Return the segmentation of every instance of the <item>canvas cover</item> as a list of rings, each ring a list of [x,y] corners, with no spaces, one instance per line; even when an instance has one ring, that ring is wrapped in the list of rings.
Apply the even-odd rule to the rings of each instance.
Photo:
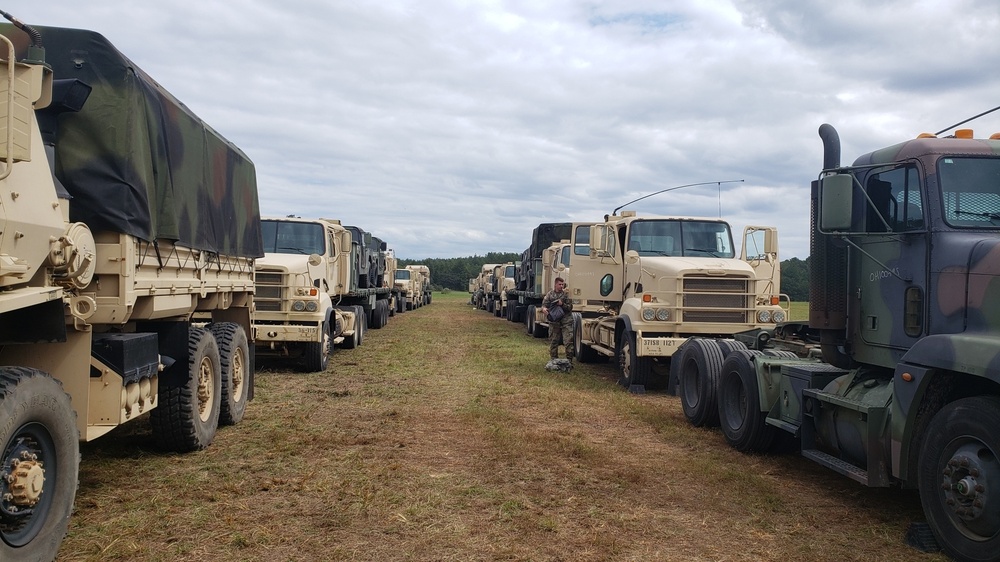
[[[263,253],[255,170],[250,158],[206,124],[95,31],[37,26],[54,79],[77,79],[94,88],[81,112],[60,114],[55,149],[55,173],[72,197],[71,220],[86,223],[93,230],[114,230],[149,241],[165,239],[197,249],[243,257],[261,257]],[[19,59],[25,56],[29,42],[27,35],[8,24],[0,24],[0,31],[15,43]]]

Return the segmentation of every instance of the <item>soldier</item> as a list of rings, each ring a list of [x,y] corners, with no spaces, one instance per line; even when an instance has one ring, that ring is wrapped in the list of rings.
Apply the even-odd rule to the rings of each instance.
[[[554,282],[554,289],[546,294],[543,299],[541,311],[549,322],[550,344],[550,359],[558,359],[559,344],[565,345],[567,359],[572,367],[575,352],[574,343],[574,326],[572,314],[572,301],[566,289],[566,281],[558,276]]]

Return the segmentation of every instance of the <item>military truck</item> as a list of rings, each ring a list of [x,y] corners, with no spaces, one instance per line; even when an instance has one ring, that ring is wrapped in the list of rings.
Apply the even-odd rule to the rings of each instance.
[[[515,322],[523,322],[530,333],[538,337],[544,337],[544,326],[539,326],[538,333],[534,333],[535,310],[540,308],[542,299],[551,286],[544,284],[542,279],[543,261],[543,252],[553,244],[571,238],[573,223],[542,223],[533,229],[530,245],[521,254],[520,264],[515,269],[515,287],[508,291],[508,306],[511,310],[509,319]]]
[[[487,310],[491,311],[496,317],[505,317],[508,313],[508,302],[509,298],[508,291],[515,289],[515,277],[516,267],[512,261],[507,263],[494,265],[489,278],[489,285],[486,290]]]
[[[976,140],[971,130],[958,130],[946,138],[929,134],[860,156],[849,166],[840,165],[840,140],[833,126],[819,127],[824,146],[824,167],[811,187],[811,246],[809,325],[784,327],[764,350],[734,350],[720,360],[716,342],[701,342],[699,362],[711,356],[710,378],[717,381],[719,422],[728,442],[739,451],[762,452],[791,439],[804,456],[866,486],[917,488],[930,529],[940,548],[959,560],[1000,560],[1000,476],[1000,322],[996,305],[1000,298],[1000,134]],[[819,359],[785,358],[809,349],[818,349]],[[913,536],[926,535],[918,527]]]
[[[256,262],[255,280],[257,293],[254,326],[258,354],[262,357],[299,359],[308,372],[325,371],[337,344],[351,349],[363,343],[367,315],[366,310],[348,297],[353,278],[353,237],[337,220],[288,217],[262,219],[262,226],[265,255]]]
[[[432,300],[432,294],[431,273],[428,266],[419,264],[412,264],[405,267],[414,272],[417,278],[419,287],[420,294],[421,306],[431,304]]]
[[[386,251],[385,243],[369,235],[371,252],[363,250],[357,228],[344,227],[338,219],[282,217],[262,219],[265,253],[256,265],[257,309],[254,326],[257,337],[257,349],[261,357],[299,358],[309,372],[324,371],[336,346],[354,348],[362,344],[368,327],[379,329],[386,325],[391,312],[393,289],[388,286],[383,273],[370,273],[384,269],[384,257],[378,257],[378,250]],[[362,288],[362,284],[375,286]]]
[[[530,297],[525,300],[529,302],[526,309],[524,321],[527,334],[537,338],[543,338],[549,336],[549,322],[541,310],[541,305],[546,293],[554,287],[555,279],[561,276],[565,281],[570,273],[571,245],[567,239],[554,243],[543,251],[539,266],[535,271],[537,284]]]
[[[16,25],[3,24],[0,121],[0,488],[0,560],[53,560],[66,533],[79,478],[80,444],[109,434],[115,427],[141,419],[150,421],[154,438],[165,449],[182,452],[205,448],[212,442],[219,424],[239,423],[252,396],[254,365],[251,324],[254,258],[263,256],[254,166],[245,154],[198,118],[98,33],[84,30],[28,26],[3,13]]]
[[[413,310],[422,305],[423,297],[420,275],[408,266],[400,269],[396,269],[394,275],[394,283],[400,298],[402,309],[401,311],[406,311]]]
[[[493,271],[499,264],[492,263],[482,264],[479,274],[472,283],[474,289],[472,301],[474,306],[479,309],[491,312],[490,303],[488,296],[492,282]]]
[[[753,339],[770,337],[776,323],[787,319],[787,298],[780,294],[776,230],[771,227],[755,227],[769,247],[760,249],[768,257],[736,258],[730,225],[722,219],[675,216],[638,216],[635,211],[622,211],[621,215],[607,215],[603,223],[575,225],[572,234],[573,264],[567,280],[577,322],[575,352],[581,363],[612,357],[617,359],[622,387],[666,386],[670,357],[691,336],[727,337],[740,332]]]

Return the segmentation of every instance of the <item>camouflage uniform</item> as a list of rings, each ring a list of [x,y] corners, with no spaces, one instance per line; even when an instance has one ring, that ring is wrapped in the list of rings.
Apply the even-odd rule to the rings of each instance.
[[[561,319],[555,322],[549,322],[550,345],[550,356],[553,360],[558,358],[558,349],[560,344],[565,346],[567,359],[573,361],[575,353],[574,338],[574,326],[572,312],[572,300],[568,292],[551,290],[543,297],[542,308],[550,309],[556,301],[561,301],[565,314]]]

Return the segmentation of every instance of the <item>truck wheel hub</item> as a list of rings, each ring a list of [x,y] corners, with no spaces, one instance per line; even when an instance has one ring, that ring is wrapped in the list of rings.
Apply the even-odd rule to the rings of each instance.
[[[1000,466],[997,459],[988,448],[969,443],[958,448],[942,470],[942,488],[946,505],[950,508],[953,516],[963,521],[969,529],[981,536],[993,536],[1000,528],[1000,514],[990,512],[988,483],[992,480],[1000,478]]]

